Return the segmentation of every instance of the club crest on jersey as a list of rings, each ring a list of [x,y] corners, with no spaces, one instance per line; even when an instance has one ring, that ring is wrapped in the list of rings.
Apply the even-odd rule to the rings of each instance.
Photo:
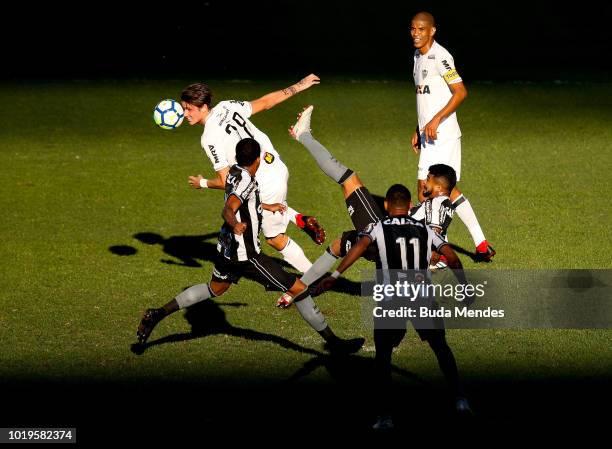
[[[428,85],[416,85],[416,94],[431,94],[430,89]]]
[[[266,152],[264,156],[264,161],[269,164],[271,164],[274,162],[275,158],[275,157],[273,154]]]
[[[427,77],[428,71],[424,69],[423,71],[422,69],[422,78],[425,79]]]

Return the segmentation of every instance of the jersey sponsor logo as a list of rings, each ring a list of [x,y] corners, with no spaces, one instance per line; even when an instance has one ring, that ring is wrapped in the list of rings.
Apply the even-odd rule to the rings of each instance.
[[[382,222],[383,225],[411,225],[416,226],[423,227],[422,223],[416,221],[409,217],[391,217],[384,219]]]
[[[458,72],[454,69],[449,71],[445,74],[443,76],[447,83],[455,80],[459,78],[460,78]]]
[[[416,85],[416,94],[431,94],[430,89],[428,85]]]
[[[424,69],[423,71],[422,69],[422,78],[425,79],[427,77],[428,71]]]
[[[443,60],[442,63],[447,70],[452,70],[452,67],[450,65],[447,61],[448,60]]]
[[[268,152],[265,152],[264,156],[264,160],[267,164],[271,164],[274,162],[275,158],[276,157],[272,154]]]
[[[407,218],[401,217],[394,217],[392,218],[388,218],[384,220],[383,219],[383,224],[386,225],[403,225],[409,222],[412,222],[412,220],[409,221]]]
[[[429,54],[428,59],[434,60],[435,59],[435,55],[430,55]]]
[[[216,151],[214,147],[214,145],[209,145],[209,150],[214,159],[215,164],[216,163],[219,163],[219,158]]]
[[[245,201],[249,198],[252,193],[257,186],[255,182],[251,181],[247,187],[244,191],[241,196]]]

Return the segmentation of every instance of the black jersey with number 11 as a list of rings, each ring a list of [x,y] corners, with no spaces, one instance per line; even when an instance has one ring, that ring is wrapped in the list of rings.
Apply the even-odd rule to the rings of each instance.
[[[447,243],[429,227],[408,216],[387,216],[375,224],[371,225],[360,234],[367,236],[377,244],[378,252],[377,269],[388,270],[427,270],[430,261],[432,248],[437,250]]]

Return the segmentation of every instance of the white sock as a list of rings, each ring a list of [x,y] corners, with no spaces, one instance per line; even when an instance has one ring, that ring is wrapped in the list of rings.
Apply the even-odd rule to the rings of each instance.
[[[303,274],[301,281],[308,286],[325,274],[333,267],[338,258],[326,250],[312,265],[310,269]]]
[[[298,224],[296,222],[296,216],[300,213],[289,206],[287,206],[287,209],[285,213],[288,214],[288,217],[290,221],[294,224]]]
[[[311,268],[312,264],[305,255],[301,247],[294,241],[289,237],[286,246],[279,252],[283,255],[283,259],[299,271],[303,273],[307,271]]]
[[[208,284],[198,284],[188,288],[175,297],[180,309],[183,309],[190,306],[215,296],[212,292]]]
[[[475,214],[468,199],[461,194],[453,203],[456,212],[467,228],[473,239],[475,246],[477,246],[486,239]]]

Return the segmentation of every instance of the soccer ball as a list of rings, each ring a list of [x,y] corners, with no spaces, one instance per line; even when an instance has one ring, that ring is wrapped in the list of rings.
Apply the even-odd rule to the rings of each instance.
[[[184,111],[180,103],[172,99],[165,99],[156,106],[153,113],[153,118],[156,124],[163,129],[168,130],[174,129],[181,125],[184,118]]]

